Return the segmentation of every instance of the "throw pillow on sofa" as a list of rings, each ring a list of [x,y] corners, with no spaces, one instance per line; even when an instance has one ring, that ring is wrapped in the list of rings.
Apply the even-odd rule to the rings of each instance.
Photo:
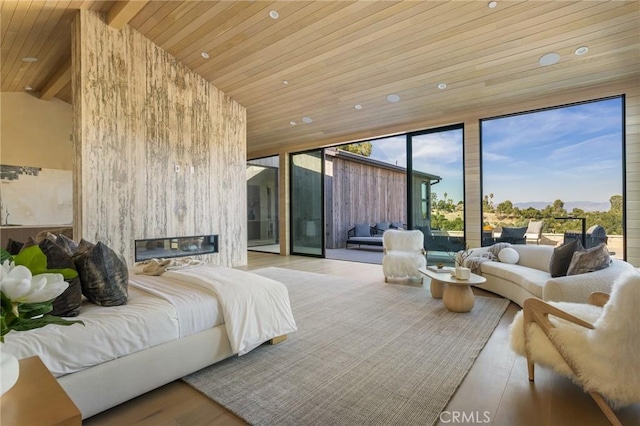
[[[519,256],[518,252],[514,249],[510,247],[509,247],[501,249],[498,254],[498,258],[502,263],[513,264],[517,264],[518,260],[519,260]]]
[[[369,224],[356,224],[355,227],[355,237],[370,237],[371,235],[371,228]]]
[[[573,256],[576,251],[582,249],[581,241],[577,239],[572,239],[572,240],[560,246],[555,248],[551,257],[549,269],[551,277],[561,277],[566,275]]]
[[[83,251],[79,250],[73,258],[81,281],[82,293],[92,303],[102,306],[117,306],[126,304],[128,296],[128,271],[126,263],[112,250],[103,243],[99,242]]]
[[[573,255],[572,259],[567,272],[567,275],[576,275],[595,271],[603,269],[609,266],[611,263],[609,252],[605,244],[603,242],[597,246],[587,250],[576,251]]]

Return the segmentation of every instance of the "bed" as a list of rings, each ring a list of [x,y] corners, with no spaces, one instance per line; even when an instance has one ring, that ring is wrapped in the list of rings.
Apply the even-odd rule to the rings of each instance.
[[[266,341],[296,331],[296,326],[291,311],[286,287],[280,283],[254,274],[229,268],[207,265],[164,273],[161,277],[130,274],[128,304],[121,306],[103,307],[92,304],[85,300],[78,317],[85,325],[58,326],[54,325],[23,332],[12,332],[6,335],[3,349],[21,359],[36,355],[40,357],[86,418],[231,356],[248,352]]]

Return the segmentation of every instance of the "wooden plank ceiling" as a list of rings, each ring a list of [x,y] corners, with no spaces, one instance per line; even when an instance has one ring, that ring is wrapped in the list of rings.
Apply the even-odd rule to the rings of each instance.
[[[248,115],[247,135],[250,155],[342,142],[397,131],[416,130],[423,123],[446,120],[462,111],[478,110],[620,80],[636,78],[640,75],[640,1],[499,1],[494,9],[482,1],[153,1],[131,7],[131,2],[85,1],[2,1],[1,18],[1,91],[21,91],[30,85],[37,96],[54,96],[71,103],[71,90],[64,72],[70,56],[70,22],[76,9],[82,8],[105,12],[105,19],[123,25],[128,24],[246,107]],[[537,59],[551,51],[560,55],[559,63],[543,68]],[[397,94],[401,100],[393,104],[387,101],[388,94]],[[579,47],[588,46],[588,52],[580,56],[573,52]],[[38,62],[22,62],[22,57],[38,57]],[[312,123],[303,122],[302,117],[311,117]],[[446,89],[438,89],[438,83],[446,83]],[[270,17],[277,11],[278,19]]]

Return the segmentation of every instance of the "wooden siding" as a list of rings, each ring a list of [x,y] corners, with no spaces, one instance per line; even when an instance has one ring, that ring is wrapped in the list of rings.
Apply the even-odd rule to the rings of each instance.
[[[119,31],[107,26],[102,14],[81,10],[74,21],[72,51],[73,59],[72,72],[75,152],[76,158],[74,179],[75,207],[74,218],[75,236],[94,241],[103,241],[133,263],[134,239],[211,234],[220,234],[220,252],[202,257],[212,263],[230,266],[246,264],[246,113],[244,108],[128,26]]]
[[[327,226],[332,226],[327,235],[326,248],[345,248],[347,233],[356,223],[368,223],[372,225],[382,221],[406,222],[406,176],[405,172],[399,172],[336,158],[329,158],[326,163],[333,163],[327,169],[333,172],[332,176],[327,176],[325,192],[331,191],[331,195],[326,195],[327,201],[327,210],[331,212],[331,216],[327,214]]]
[[[626,126],[626,192],[625,196],[626,202],[626,249],[627,261],[640,268],[640,79],[639,77],[627,92],[625,116]]]

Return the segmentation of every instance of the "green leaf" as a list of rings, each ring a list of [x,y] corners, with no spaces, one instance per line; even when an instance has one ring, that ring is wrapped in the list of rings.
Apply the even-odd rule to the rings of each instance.
[[[32,318],[35,316],[42,315],[51,312],[53,309],[53,301],[48,301],[48,302],[21,304],[17,307],[21,318]]]
[[[70,268],[66,268],[62,269],[47,269],[46,272],[49,273],[57,273],[62,274],[65,280],[69,280],[77,277],[78,275],[77,271]]]
[[[47,271],[47,258],[38,245],[34,245],[22,249],[19,254],[14,257],[14,261],[16,265],[22,265],[28,268],[33,275],[44,273]]]
[[[13,261],[13,256],[5,249],[4,248],[0,248],[0,263],[4,263],[7,260],[11,261],[12,259]]]
[[[75,320],[67,320],[59,317],[48,315],[46,315],[40,318],[34,319],[20,318],[15,320],[11,325],[11,329],[17,331],[25,331],[43,327],[49,324],[54,324],[58,325],[67,326],[77,323],[84,325],[83,321]]]

